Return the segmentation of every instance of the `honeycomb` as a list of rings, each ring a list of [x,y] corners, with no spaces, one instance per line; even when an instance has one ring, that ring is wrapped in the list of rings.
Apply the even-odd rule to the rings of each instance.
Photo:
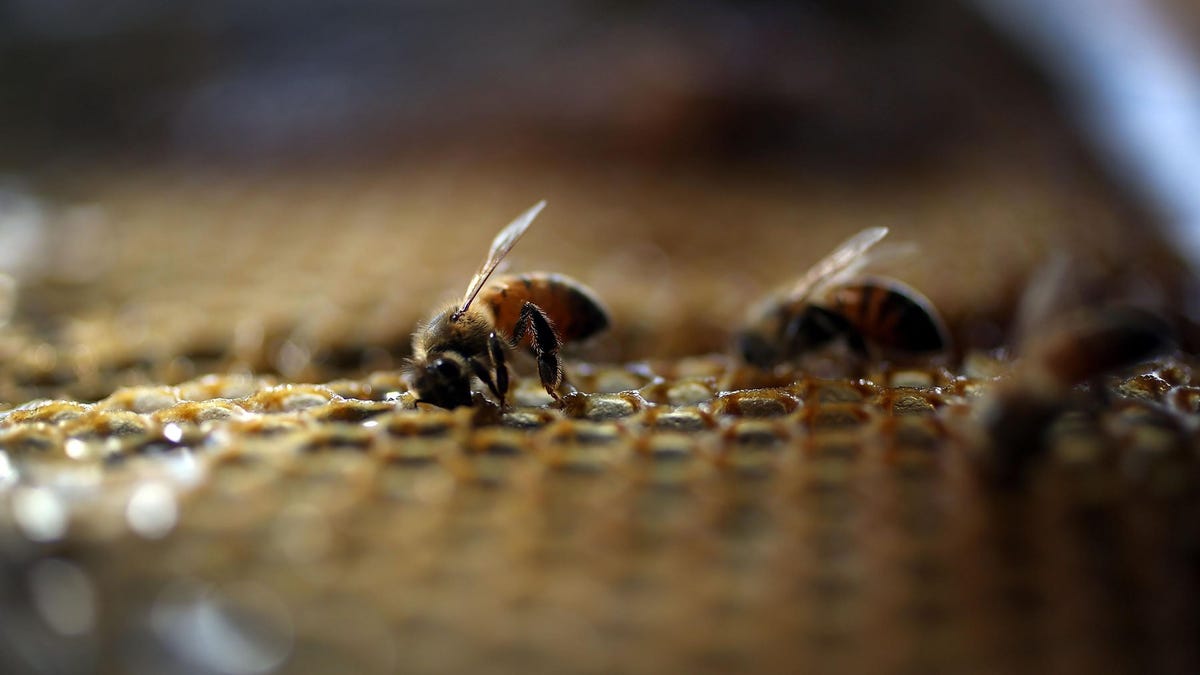
[[[1200,366],[1181,353],[1088,383],[1075,404],[1047,430],[1048,450],[1017,490],[990,483],[979,416],[1013,368],[1006,350],[977,349],[943,363],[842,372],[837,359],[765,373],[746,369],[722,353],[741,290],[662,268],[661,289],[624,288],[613,281],[626,269],[664,259],[657,249],[594,262],[566,247],[564,268],[593,283],[610,303],[617,331],[607,346],[565,358],[572,392],[555,408],[523,359],[515,363],[511,408],[500,408],[481,394],[473,407],[447,411],[416,403],[401,366],[414,319],[434,305],[445,276],[403,274],[422,247],[369,256],[394,203],[378,196],[398,178],[323,187],[320,196],[268,182],[198,203],[188,181],[129,178],[78,192],[98,196],[108,219],[76,257],[63,234],[57,271],[23,285],[20,310],[0,336],[0,672],[24,673],[627,672],[1194,672],[1200,669],[1200,459],[1197,455]],[[923,284],[957,327],[996,279],[985,271],[958,284]],[[442,266],[469,271],[489,236],[484,228],[469,251],[432,247]],[[1036,175],[1001,184],[1000,195],[1033,194],[1042,182]],[[791,209],[767,201],[758,231],[769,232]],[[724,198],[743,207],[763,194],[723,182]],[[767,262],[774,239],[746,237]],[[560,235],[576,244],[595,234],[583,226]],[[403,193],[412,205],[431,185],[419,183]],[[295,215],[290,230],[249,225],[280,220]],[[281,208],[293,198],[329,208]],[[163,228],[188,218],[211,228]],[[1028,213],[1058,214],[1051,199]],[[331,232],[333,213],[350,223]],[[954,250],[968,234],[941,243]]]

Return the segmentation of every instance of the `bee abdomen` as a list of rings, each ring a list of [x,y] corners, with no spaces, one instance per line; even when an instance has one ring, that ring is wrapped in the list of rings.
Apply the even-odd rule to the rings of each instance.
[[[883,279],[846,285],[837,289],[832,298],[831,308],[846,319],[867,340],[882,348],[910,353],[934,352],[944,350],[950,341],[944,324],[930,302],[916,290],[897,281]]]
[[[520,316],[521,309],[526,302],[532,302],[546,313],[560,339],[567,342],[585,339],[605,329],[609,324],[608,314],[590,290],[577,281],[563,275],[538,272],[498,277],[481,294],[480,300],[491,310],[497,329],[507,337],[511,337]]]

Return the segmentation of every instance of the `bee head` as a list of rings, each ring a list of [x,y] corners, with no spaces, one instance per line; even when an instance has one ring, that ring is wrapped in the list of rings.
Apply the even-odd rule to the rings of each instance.
[[[419,401],[430,403],[448,409],[471,404],[470,374],[466,364],[461,357],[453,354],[440,354],[415,368],[415,386]]]

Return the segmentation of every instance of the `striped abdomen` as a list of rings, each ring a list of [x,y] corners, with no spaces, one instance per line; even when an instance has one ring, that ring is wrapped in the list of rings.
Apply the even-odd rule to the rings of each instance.
[[[948,346],[949,340],[946,328],[933,305],[916,290],[900,282],[891,279],[873,278],[840,286],[833,290],[825,306],[845,319],[866,341],[884,349],[913,353],[940,351]]]
[[[583,340],[603,330],[609,322],[607,313],[590,291],[577,281],[559,274],[537,272],[518,275],[508,275],[497,277],[481,292],[478,302],[492,313],[497,330],[507,338],[511,338],[524,304],[529,301],[538,306],[550,320],[560,340],[566,342]]]

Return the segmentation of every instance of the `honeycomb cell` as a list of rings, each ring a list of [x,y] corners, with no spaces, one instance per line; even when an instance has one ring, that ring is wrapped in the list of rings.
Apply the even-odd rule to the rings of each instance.
[[[459,449],[458,431],[462,418],[448,411],[400,411],[377,418],[379,424],[376,430],[380,437],[376,450],[385,461],[409,465],[419,465],[434,461],[440,456]]]
[[[719,415],[727,415],[741,417],[781,417],[794,412],[799,406],[799,400],[788,391],[781,389],[758,389],[732,393],[723,395],[714,402],[713,413]]]
[[[309,432],[299,450],[306,452],[342,451],[367,452],[373,448],[376,442],[377,436],[373,431],[356,424],[344,423],[332,423],[322,425]]]
[[[634,450],[647,458],[657,462],[676,462],[694,460],[701,451],[701,440],[690,434],[669,431],[647,434],[636,439],[633,446]]]
[[[677,406],[690,405],[695,405],[709,401],[713,398],[717,389],[716,379],[712,377],[694,376],[667,381],[660,378],[640,390],[647,400],[657,403]]]
[[[621,442],[626,433],[623,427],[616,423],[576,420],[570,419],[557,422],[539,432],[538,438],[547,444],[555,446],[582,445],[596,446],[609,445]]]
[[[915,450],[928,451],[936,449],[940,446],[945,435],[944,429],[935,420],[921,416],[912,417],[896,417],[884,419],[881,424],[880,430],[883,436],[888,438],[893,448],[904,450]]]
[[[361,422],[395,410],[395,406],[391,403],[365,400],[336,400],[320,406],[314,407],[310,413],[312,418],[320,422]]]
[[[666,400],[668,404],[677,406],[684,405],[693,405],[705,402],[712,399],[716,390],[714,381],[710,379],[699,380],[693,379],[675,383],[666,389]]]
[[[0,423],[6,426],[41,422],[55,425],[62,424],[89,414],[94,407],[87,404],[68,401],[35,401],[15,409],[7,414]]]
[[[501,424],[507,427],[519,429],[535,429],[543,427],[559,418],[555,412],[542,408],[521,408],[505,410],[501,416]]]
[[[490,457],[515,457],[525,454],[525,449],[528,437],[526,433],[515,430],[490,428],[479,430],[471,434],[467,442],[464,446],[464,452],[475,455],[486,455]]]
[[[171,407],[159,410],[152,414],[152,418],[161,424],[167,424],[171,423],[199,425],[206,422],[243,418],[248,414],[244,409],[231,401],[222,399],[215,400],[189,401],[177,404]]]
[[[643,420],[645,426],[662,431],[685,432],[699,432],[713,429],[716,423],[711,415],[701,408],[695,407],[667,408],[663,407],[649,410]]]
[[[785,444],[790,440],[791,436],[787,426],[775,422],[755,420],[741,420],[730,425],[721,433],[723,444],[727,447],[766,449],[777,448]]]
[[[67,436],[80,439],[97,438],[103,439],[112,437],[143,436],[153,433],[157,426],[150,417],[127,411],[94,411],[87,415],[73,420],[63,427]]]
[[[588,394],[576,393],[564,397],[564,412],[570,417],[598,421],[618,419],[631,416],[647,407],[648,403],[636,392],[630,391],[613,394]]]
[[[716,466],[748,475],[764,475],[771,472],[781,460],[782,450],[789,446],[792,437],[786,426],[775,421],[759,419],[742,419],[733,421],[721,434],[720,444],[715,454]]]
[[[923,394],[901,390],[892,392],[889,407],[892,415],[900,416],[921,415],[931,415],[936,412],[936,408],[931,398]]]
[[[862,405],[851,403],[835,403],[833,404],[823,404],[811,410],[807,417],[807,423],[811,433],[838,432],[859,427],[869,420],[870,415]]]
[[[627,441],[627,432],[617,423],[569,419],[557,422],[539,432],[537,438],[542,449],[541,459],[551,467],[583,472],[591,472],[606,469],[615,463],[624,453]]]
[[[64,446],[64,436],[62,430],[57,426],[43,422],[30,422],[21,425],[0,429],[0,448],[15,461],[47,459],[65,459]]]
[[[108,397],[98,402],[96,408],[102,410],[120,410],[141,413],[148,413],[158,411],[176,405],[179,401],[178,390],[173,387],[135,387],[118,390]]]
[[[434,411],[398,411],[379,418],[380,426],[390,434],[397,437],[439,437],[448,435],[463,421],[461,416],[446,410]]]
[[[441,455],[441,459],[458,479],[475,483],[500,484],[512,478],[517,470],[521,460],[527,453],[527,433],[518,430],[499,428],[488,428],[475,431],[470,435],[459,451]]]
[[[265,438],[280,437],[295,434],[302,434],[311,427],[305,420],[290,417],[258,415],[248,417],[244,419],[232,419],[221,428],[222,435],[229,439],[245,438],[261,440]]]
[[[249,410],[256,412],[272,413],[295,412],[324,405],[339,398],[333,391],[326,387],[318,385],[299,385],[285,384],[269,388],[241,399],[240,403]]]
[[[822,380],[813,382],[805,396],[805,400],[811,400],[822,404],[845,403],[859,403],[864,401],[867,395],[862,384],[846,381],[835,381]]]
[[[1115,391],[1118,395],[1128,398],[1151,401],[1161,401],[1171,388],[1171,384],[1156,373],[1144,373],[1124,380],[1115,386]]]

